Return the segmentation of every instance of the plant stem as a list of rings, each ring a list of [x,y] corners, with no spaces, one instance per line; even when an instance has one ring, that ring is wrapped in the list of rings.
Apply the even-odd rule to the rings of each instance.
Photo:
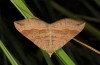
[[[13,3],[21,13],[21,15],[22,13],[24,17],[27,18],[38,18],[34,16],[25,4],[25,3],[19,0],[16,1],[16,2],[13,0],[11,0]],[[48,64],[49,65],[53,64],[50,58],[46,53],[45,51],[41,50]],[[19,3],[20,1],[20,4],[17,3]],[[19,5],[22,4],[24,5]],[[15,5],[15,3],[16,3],[16,4]],[[17,7],[16,5],[17,4]],[[29,13],[30,13],[30,14],[29,15]]]
[[[55,52],[56,54],[61,60],[65,65],[75,65],[75,64],[70,58],[64,51],[63,49],[60,49]]]
[[[14,58],[13,58],[11,54],[6,48],[0,39],[0,47],[3,51],[11,63],[13,65],[18,65]]]

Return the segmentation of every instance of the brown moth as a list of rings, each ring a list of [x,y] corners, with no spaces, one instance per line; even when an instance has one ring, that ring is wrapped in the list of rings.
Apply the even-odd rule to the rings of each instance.
[[[15,21],[14,24],[16,28],[19,32],[30,40],[36,45],[40,48],[48,52],[48,53],[51,57],[52,53],[53,53],[57,50],[64,46],[64,45],[74,37],[81,32],[85,25],[85,23],[79,22],[75,20],[71,19],[69,19],[65,18],[67,19],[62,19],[51,24],[49,24],[41,20],[37,19],[26,19],[18,21]]]

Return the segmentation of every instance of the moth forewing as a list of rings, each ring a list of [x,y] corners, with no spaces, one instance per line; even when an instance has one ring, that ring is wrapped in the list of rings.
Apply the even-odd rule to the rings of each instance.
[[[85,23],[82,23],[72,19],[69,19],[65,18],[67,19],[62,19],[58,21],[54,22],[56,23],[48,24],[41,20],[37,19],[26,19],[15,22],[14,23],[15,26],[18,31],[27,38],[40,48],[48,52],[48,53],[51,57],[52,53],[53,53],[57,50],[62,47],[69,41],[82,31],[85,25]]]

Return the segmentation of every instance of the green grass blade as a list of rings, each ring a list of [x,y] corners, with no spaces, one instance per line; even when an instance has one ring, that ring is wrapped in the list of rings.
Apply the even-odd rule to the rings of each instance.
[[[12,56],[10,52],[8,51],[0,39],[0,47],[3,51],[11,63],[13,65],[18,65],[16,61]]]
[[[16,1],[17,6],[15,5],[15,1],[13,0],[10,1],[13,2],[14,5],[16,6],[17,9],[21,12],[21,13],[25,18],[37,18],[31,13],[30,9],[29,11],[27,11],[27,8],[29,8],[25,4],[25,3],[19,0]],[[41,50],[46,60],[48,65],[51,65],[52,64],[53,65],[52,61],[51,60],[50,57],[46,54],[46,52],[44,52],[43,50]],[[20,8],[20,6],[23,6],[17,3],[22,3],[25,6]],[[30,15],[29,14],[30,13]],[[18,7],[17,7],[18,6]],[[20,9],[20,10],[19,9]],[[26,14],[27,14],[27,15]]]
[[[63,53],[66,53],[64,51],[62,52],[62,50],[61,51],[59,50],[59,52],[58,53],[56,53],[58,56],[62,58],[61,60],[63,59],[63,62],[64,62],[68,64],[71,62],[72,65],[74,65],[74,63],[72,63],[72,60],[69,60],[69,57],[66,54]],[[48,55],[49,55],[44,52],[43,50],[42,52],[48,64],[48,65],[51,65],[52,64],[52,61],[50,59]],[[27,18],[33,17],[32,16],[29,16],[29,17],[26,15]],[[66,60],[69,60],[70,62],[69,63],[66,62]],[[67,57],[64,59],[63,56]],[[25,10],[24,8],[23,9],[22,8],[20,10],[23,10],[24,9]],[[21,6],[17,4],[17,6]],[[28,11],[28,12],[31,12],[31,11]],[[19,1],[18,1],[19,2]],[[23,4],[24,4],[24,3]],[[27,7],[27,6],[26,6]],[[23,12],[23,11],[22,11]],[[24,14],[24,13],[23,13]],[[34,17],[35,17],[35,16]],[[64,55],[63,55],[64,54]]]
[[[61,60],[65,65],[75,65],[75,64],[70,58],[64,51],[63,49],[60,49],[55,52],[56,54]]]
[[[93,8],[87,1],[83,0],[78,0],[80,1],[84,4],[93,15],[98,18],[100,17],[100,13]]]
[[[76,65],[74,63],[70,58],[64,51],[65,50],[61,49],[57,51],[56,54],[65,65]],[[48,8],[50,15],[51,13],[51,17],[52,15],[54,19],[54,13],[51,7],[53,7],[49,5],[51,5],[50,1],[51,2],[50,0],[49,1],[44,0],[47,6],[47,10]],[[48,5],[47,3],[48,2]],[[67,63],[67,61],[68,61],[68,62]]]
[[[8,26],[7,26],[8,24],[6,24],[6,21],[4,21],[2,20],[2,16],[0,15],[0,23],[1,25],[0,25],[0,31],[1,31],[1,39],[3,41],[3,40],[6,41],[6,38],[9,39],[10,43],[12,45],[12,48],[15,48],[15,53],[17,53],[19,56],[20,57],[20,60],[23,60],[23,61],[26,65],[33,65],[31,63],[33,63],[33,62],[30,62],[30,60],[27,57],[26,54],[24,52],[20,44],[20,41],[18,39],[16,39],[16,36],[14,36],[13,32],[12,33]],[[6,42],[9,43],[9,42]],[[4,31],[4,30],[6,30]],[[4,36],[6,36],[4,37]],[[7,37],[5,38],[5,37]],[[3,33],[2,32],[3,32]],[[18,62],[17,63],[18,63]]]
[[[66,15],[69,17],[77,19],[79,17],[73,16],[74,14],[64,8],[55,2],[53,1],[51,1],[52,7],[63,14],[63,15],[67,16]]]
[[[100,19],[98,18],[93,17],[84,15],[77,15],[76,13],[77,16],[83,19],[91,21],[91,22],[100,23]]]
[[[26,5],[24,1],[25,0],[11,0],[11,1],[20,12],[24,17],[25,18],[37,18],[34,16],[33,15]]]
[[[94,0],[97,4],[98,5],[100,6],[100,0]]]
[[[41,50],[43,54],[43,55],[45,58],[48,65],[54,65],[51,60],[49,56],[46,51],[42,50]]]

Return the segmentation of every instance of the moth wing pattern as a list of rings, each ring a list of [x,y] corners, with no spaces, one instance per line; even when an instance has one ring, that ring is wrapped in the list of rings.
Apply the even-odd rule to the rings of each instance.
[[[48,40],[47,42],[48,36],[48,28],[47,30],[48,26],[47,28],[48,24],[41,20],[37,19],[23,19],[25,20],[15,21],[14,24],[15,26],[18,31],[23,35],[30,40],[36,45],[40,48],[44,49],[45,50],[46,49],[48,45]]]
[[[66,18],[67,19],[62,19],[51,24],[49,24],[41,20],[37,19],[26,19],[18,21],[15,21],[14,24],[17,30],[23,35],[30,40],[36,45],[40,48],[48,52],[51,57],[52,53],[54,53],[54,52],[62,47],[73,38],[78,34],[81,32],[85,25],[85,23],[79,22],[75,20]]]
[[[80,22],[76,20],[70,19],[71,18],[67,19],[62,19],[52,24],[52,30],[53,38],[56,40],[52,42],[54,42],[53,45],[54,50],[56,50],[62,47],[68,42],[72,39],[82,31],[85,25],[85,23]]]

